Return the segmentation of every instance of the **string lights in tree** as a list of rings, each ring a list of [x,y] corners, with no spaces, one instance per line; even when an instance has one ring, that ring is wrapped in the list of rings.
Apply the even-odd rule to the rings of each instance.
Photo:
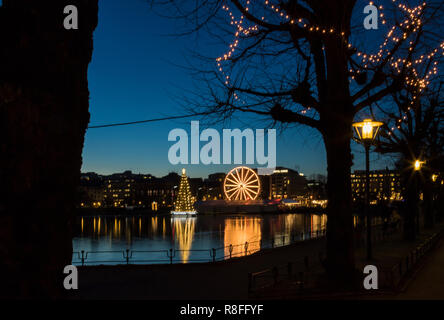
[[[398,77],[409,86],[417,89],[420,94],[430,83],[432,77],[438,73],[439,56],[444,55],[444,41],[436,48],[432,49],[429,53],[416,55],[418,40],[423,30],[423,22],[427,3],[424,2],[414,7],[410,7],[398,0],[392,0],[393,5],[397,8],[401,15],[401,19],[390,28],[376,53],[367,53],[353,46],[348,40],[350,35],[348,31],[338,29],[333,26],[314,24],[308,15],[295,16],[295,11],[290,10],[291,6],[281,1],[265,0],[261,2],[243,1],[227,1],[222,4],[222,10],[228,13],[230,24],[235,27],[234,38],[229,45],[228,51],[216,58],[217,69],[222,73],[224,84],[229,90],[235,101],[240,101],[240,93],[248,94],[247,90],[241,90],[232,83],[230,74],[226,72],[224,65],[236,62],[240,55],[246,54],[243,48],[236,57],[236,51],[242,47],[242,41],[259,35],[268,28],[272,27],[284,31],[292,32],[297,28],[298,32],[304,32],[307,39],[314,36],[322,39],[329,37],[340,37],[344,45],[350,51],[350,67],[349,71],[350,81],[357,81],[357,85],[361,85],[362,79],[366,77],[367,73],[380,73],[389,78]],[[379,16],[384,26],[387,22],[383,6],[379,5]],[[420,65],[432,63],[426,75],[419,71]],[[312,106],[303,105],[299,113],[304,115],[311,110]],[[264,11],[262,15],[257,14],[261,6]],[[403,46],[407,46],[405,51],[399,50]],[[406,115],[401,115],[400,120],[404,119]],[[370,1],[369,5],[374,5],[374,1]],[[236,12],[241,14],[237,19]],[[251,12],[256,10],[256,16]]]

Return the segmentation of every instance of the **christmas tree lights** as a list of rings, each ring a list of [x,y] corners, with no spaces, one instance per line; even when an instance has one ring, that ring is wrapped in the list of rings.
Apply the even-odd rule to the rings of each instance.
[[[186,173],[185,169],[182,169],[182,174],[179,187],[179,190],[175,204],[175,210],[170,213],[174,214],[178,214],[193,215],[197,213],[194,211],[192,197],[190,187]]]

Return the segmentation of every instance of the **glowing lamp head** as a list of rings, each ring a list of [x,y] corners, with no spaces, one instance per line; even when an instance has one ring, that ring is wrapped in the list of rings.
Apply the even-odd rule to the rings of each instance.
[[[374,121],[370,119],[366,119],[361,122],[353,123],[353,127],[354,127],[358,136],[358,138],[361,142],[365,142],[369,143],[373,141],[376,137],[379,130],[379,129],[383,124],[382,122]]]
[[[364,124],[362,128],[362,139],[372,139],[373,137],[373,128],[371,124],[369,123],[364,123]]]
[[[421,165],[419,160],[416,160],[414,164],[414,166],[415,170],[419,170]]]
[[[417,171],[421,170],[422,165],[426,162],[425,161],[415,160],[414,165],[414,170]]]
[[[182,170],[182,174],[185,175],[186,173],[186,171],[184,167]]]

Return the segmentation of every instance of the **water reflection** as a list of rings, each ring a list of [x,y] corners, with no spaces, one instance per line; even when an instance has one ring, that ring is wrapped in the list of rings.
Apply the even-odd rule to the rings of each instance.
[[[156,234],[157,233],[158,221],[157,222],[158,218],[156,215],[156,217],[152,217],[151,220],[151,225],[152,233]]]
[[[231,256],[239,256],[256,252],[265,246],[288,244],[292,240],[305,239],[316,235],[316,231],[326,228],[327,215],[291,214],[278,214],[276,215],[231,215],[201,216],[185,218],[174,218],[168,215],[161,216],[107,216],[79,217],[76,225],[73,243],[74,251],[120,251],[113,256],[113,260],[121,259],[123,251],[127,249],[145,251],[163,251],[153,254],[153,259],[169,261],[165,251],[170,249],[181,250],[176,253],[175,261],[187,262],[200,260],[211,261],[210,249],[217,248],[217,258],[230,257],[230,245],[232,245]],[[110,260],[109,253],[99,253],[101,262]],[[247,241],[249,246],[244,248]]]
[[[196,217],[190,217],[188,218],[171,218],[172,227],[172,231],[175,241],[178,245],[178,249],[180,252],[182,259],[184,263],[188,262],[190,254],[190,250],[192,249],[192,244],[194,235],[195,227],[195,223]]]
[[[236,256],[248,254],[251,254],[260,250],[260,244],[262,232],[261,231],[261,218],[257,217],[246,217],[242,217],[225,220],[224,235],[224,256]],[[246,241],[249,244],[245,247]]]
[[[321,215],[323,216],[317,215],[313,215],[309,218],[311,219],[310,224],[311,222],[311,226],[310,228],[313,235],[317,233],[319,231],[325,228],[326,228],[326,215]]]

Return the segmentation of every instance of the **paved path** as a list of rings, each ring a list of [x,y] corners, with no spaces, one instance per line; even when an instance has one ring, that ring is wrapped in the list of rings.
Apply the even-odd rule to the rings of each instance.
[[[394,299],[411,299],[444,300],[444,240],[441,240],[438,244],[439,247],[434,250],[426,259],[423,266],[418,270],[416,274],[407,286],[406,291],[399,294]]]
[[[325,250],[325,239],[315,239],[273,249],[266,249],[250,256],[212,263],[179,264],[165,265],[96,266],[79,267],[79,286],[72,298],[85,299],[183,299],[189,300],[196,299],[248,299],[248,272],[255,272],[278,265],[286,264],[290,261],[294,262],[296,270],[298,263],[303,269],[303,262],[304,256],[310,256],[310,263],[315,263],[318,258],[318,253]]]

